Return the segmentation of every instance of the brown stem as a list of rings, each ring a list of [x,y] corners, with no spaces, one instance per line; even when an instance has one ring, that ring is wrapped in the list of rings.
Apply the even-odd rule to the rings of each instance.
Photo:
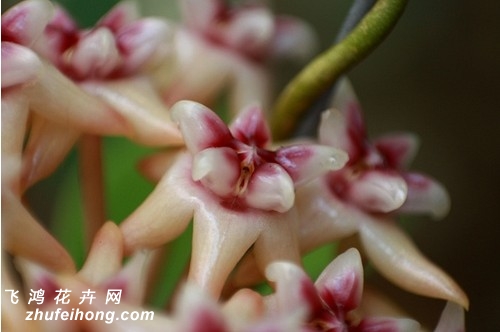
[[[80,165],[81,191],[82,195],[85,224],[85,241],[87,249],[89,249],[95,235],[100,228],[104,223],[106,219],[103,174],[102,147],[101,137],[88,134],[84,134],[79,145]]]

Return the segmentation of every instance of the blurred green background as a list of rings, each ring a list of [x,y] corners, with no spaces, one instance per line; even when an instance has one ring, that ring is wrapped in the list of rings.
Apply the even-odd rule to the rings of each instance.
[[[412,168],[430,174],[446,185],[452,198],[452,211],[444,220],[436,222],[423,218],[411,218],[407,224],[416,243],[427,256],[454,277],[470,296],[471,308],[466,317],[468,331],[500,331],[500,324],[497,317],[500,313],[500,220],[495,209],[499,207],[500,189],[500,106],[500,3],[496,1],[434,0],[410,0],[404,15],[388,39],[367,59],[349,74],[364,109],[370,135],[374,136],[391,131],[410,131],[420,135],[421,147]],[[108,213],[115,220],[121,220],[152,186],[139,178],[131,180],[127,176],[134,168],[133,162],[139,156],[151,152],[116,140],[107,140],[106,150],[112,158],[107,167],[110,179],[107,185],[109,197],[113,197]],[[333,39],[351,1],[313,0],[273,1],[277,12],[296,15],[310,22],[320,35],[321,49],[325,49]],[[376,275],[372,282],[403,301],[405,308],[431,327],[444,303],[410,295],[395,288]],[[92,25],[115,2],[110,0],[60,1],[84,26]],[[47,207],[45,190],[53,190],[53,197],[60,197],[60,190],[71,183],[58,178],[41,183],[30,193],[34,206]],[[176,16],[176,11],[171,9],[172,1],[142,0],[140,4],[145,14]],[[68,205],[65,210],[58,207],[59,219],[74,218],[74,209]],[[73,168],[77,160],[73,154],[65,164],[61,173]],[[70,242],[78,247],[78,234],[73,234]],[[2,11],[14,2],[2,1]],[[73,179],[75,174],[70,172],[67,179]],[[75,179],[72,187],[79,186]]]

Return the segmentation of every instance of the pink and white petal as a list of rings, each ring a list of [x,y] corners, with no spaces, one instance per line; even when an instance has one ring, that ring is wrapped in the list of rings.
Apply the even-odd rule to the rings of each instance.
[[[182,290],[178,300],[175,302],[174,313],[176,320],[179,325],[172,331],[177,331],[196,332],[200,331],[217,332],[229,332],[228,325],[216,301],[204,290],[197,285],[188,282]]]
[[[54,7],[50,1],[42,0],[30,0],[28,1],[24,1],[12,7],[2,15],[1,25],[2,27],[2,40],[10,41],[27,46],[31,46],[35,41],[43,32],[47,24],[54,13]],[[2,55],[2,62],[3,60],[3,53]]]
[[[355,154],[350,139],[345,116],[337,109],[330,109],[322,113],[318,134],[319,142],[321,143],[347,152],[351,158]]]
[[[450,209],[450,198],[447,191],[442,184],[431,178],[425,175],[417,173],[407,173],[403,175],[408,187],[408,195],[407,199],[400,209],[400,211],[410,213],[427,213],[436,219],[440,219],[446,216]]]
[[[188,191],[197,185],[192,182],[190,173],[191,163],[191,156],[186,153],[182,153],[157,185],[153,191],[139,207],[128,217],[121,223],[120,227],[123,232],[125,252],[131,252],[143,248],[147,248],[154,249],[179,236],[187,227],[194,213],[194,205],[192,196]]]
[[[66,126],[70,126],[77,130],[91,134],[122,135],[126,134],[129,129],[126,120],[123,116],[108,106],[97,98],[88,94],[70,80],[51,65],[44,64],[44,68],[43,73],[40,77],[37,84],[24,88],[30,99],[30,108],[41,116]]]
[[[330,135],[326,129],[324,135],[327,139],[334,144],[337,140],[346,146],[331,145],[347,151],[352,162],[362,157],[366,149],[366,130],[362,114],[361,108],[350,82],[344,78],[338,83],[336,92],[333,97],[331,107],[339,111],[344,117],[344,122],[337,126],[330,124],[330,128],[334,130]],[[336,115],[334,119],[328,121],[334,121],[338,119],[340,115]],[[320,131],[320,143],[326,143],[322,141],[321,128]]]
[[[343,151],[327,146],[308,144],[294,145],[277,150],[276,155],[277,162],[286,170],[293,180],[296,187],[300,186],[330,171],[338,170],[344,166],[348,160],[348,155]]]
[[[108,28],[112,31],[116,33],[119,29],[123,28],[132,23],[140,18],[139,8],[136,2],[130,1],[122,1],[114,6],[105,16],[101,18],[97,24],[99,27],[103,26]]]
[[[236,153],[232,148],[224,147],[218,148],[207,148],[195,154],[193,158],[192,175],[193,181],[200,181],[204,186],[215,194],[222,197],[226,197],[234,194],[237,187],[241,171],[240,168],[240,162]]]
[[[244,288],[239,290],[229,299],[223,304],[222,311],[226,318],[231,331],[241,331],[264,315],[265,309],[263,296],[255,291],[247,288]]]
[[[42,64],[38,56],[34,52],[27,48],[13,43],[1,41],[1,70],[2,78],[1,83],[2,89],[12,87],[21,84],[26,84],[34,82],[38,77],[42,68]]]
[[[101,289],[122,289],[122,300],[126,301],[126,303],[136,305],[141,305],[144,301],[148,284],[149,278],[153,268],[154,258],[155,254],[160,254],[161,248],[155,251],[145,250],[136,251],[123,268],[118,272],[99,285]]]
[[[380,273],[393,283],[406,290],[420,295],[443,299],[455,302],[467,309],[469,302],[467,296],[454,280],[438,267],[425,258],[411,240],[393,221],[378,219],[372,221],[363,223],[360,228],[360,237],[366,253],[369,258]]]
[[[318,41],[312,27],[303,21],[291,16],[282,16],[284,15],[275,17],[275,30],[271,44],[270,56],[274,58],[289,58],[300,61],[304,61],[311,57],[318,48]]]
[[[395,133],[391,134],[385,135],[373,141],[373,145],[384,158],[384,160],[389,168],[403,170],[407,168],[413,160],[417,152],[419,144],[419,141],[417,136],[411,133]]]
[[[116,69],[123,61],[115,41],[115,37],[109,29],[105,28],[98,28],[84,35],[74,47],[66,51],[64,58],[65,62],[64,65],[69,67],[69,69],[78,79],[97,78],[106,77]]]
[[[2,196],[2,244],[5,249],[13,255],[23,257],[43,265],[49,269],[60,272],[74,272],[75,268],[74,263],[71,257],[61,244],[32,217],[21,203],[18,197],[3,189]]]
[[[156,93],[154,88],[149,80],[144,77],[135,77],[135,78],[116,80],[104,82],[92,81],[80,84],[84,90],[105,102],[109,106],[126,121],[128,130],[125,135],[134,141],[143,144],[153,146],[177,146],[182,144],[183,140],[180,132],[170,118],[168,110]]]
[[[267,7],[255,6],[236,11],[234,16],[232,16],[227,25],[219,29],[219,31],[215,32],[224,44],[251,57],[259,59],[263,57],[268,49],[274,34],[274,17]]]
[[[266,215],[261,213],[250,210],[242,211],[230,210],[220,205],[217,197],[198,197],[199,205],[195,212],[194,220],[192,252],[190,268],[188,279],[216,298],[220,296],[221,291],[228,276],[245,253],[255,242],[261,233],[266,221]]]
[[[107,221],[96,234],[84,265],[77,274],[91,286],[96,286],[117,273],[120,269],[123,256],[122,247],[123,249],[123,240],[121,232],[117,225],[110,221]]]
[[[433,332],[465,332],[465,320],[464,309],[459,305],[455,303],[451,302],[447,302],[436,327]]]
[[[23,191],[40,180],[45,178],[54,172],[68,154],[78,140],[81,133],[68,126],[64,126],[41,117],[37,114],[32,114],[32,124],[29,137],[23,155],[23,160],[21,180],[21,186]]]
[[[265,271],[266,278],[275,284],[276,292],[266,298],[266,303],[269,310],[275,314],[290,314],[296,312],[308,313],[318,306],[321,307],[321,301],[315,288],[314,284],[302,268],[293,263],[282,261],[279,261],[269,264]]]
[[[172,119],[177,123],[183,135],[186,146],[191,153],[194,154],[204,149],[211,147],[217,147],[226,146],[233,138],[227,126],[213,111],[199,103],[188,101],[180,101],[171,107]]]
[[[280,165],[272,163],[264,163],[255,169],[252,175],[246,191],[244,195],[245,202],[252,208],[268,211],[285,212],[292,208],[295,198],[294,183],[290,176]]]
[[[148,61],[153,59],[153,57],[158,50],[162,49],[161,44],[166,43],[173,38],[173,28],[165,22],[158,19],[149,18],[141,20],[126,27],[120,30],[116,37],[117,44],[119,45],[123,59],[123,63],[120,70],[123,74],[133,73],[140,69],[144,68]],[[163,50],[162,53],[169,53]]]
[[[420,324],[414,320],[405,318],[374,317],[370,317],[362,320],[355,330],[356,331],[384,332],[416,332],[420,331]]]
[[[270,143],[271,137],[271,133],[260,107],[256,105],[250,105],[243,109],[235,120],[231,124],[229,128],[234,137],[248,145],[250,145],[262,148],[266,147]]]
[[[339,307],[348,312],[356,308],[360,305],[363,288],[363,269],[360,255],[357,249],[352,248],[339,255],[328,265],[317,279],[315,284],[320,296],[327,304],[331,308],[337,308]]]
[[[366,211],[378,213],[387,213],[398,209],[405,201],[407,197],[408,189],[406,181],[397,173],[379,170],[368,170],[360,175],[358,178],[351,182],[348,191],[349,200]]]
[[[318,179],[299,188],[296,193],[296,205],[299,212],[300,220],[300,230],[299,237],[301,252],[307,252],[322,245],[344,238],[353,234],[358,230],[358,225],[366,216],[354,208],[345,204],[332,195],[327,183],[322,179]]]

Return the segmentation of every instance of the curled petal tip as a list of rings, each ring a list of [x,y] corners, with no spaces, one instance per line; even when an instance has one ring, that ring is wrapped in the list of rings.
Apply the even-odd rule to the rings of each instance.
[[[408,197],[400,210],[404,212],[421,213],[429,213],[434,219],[443,219],[449,212],[451,203],[449,195],[446,189],[440,183],[433,179],[424,175],[416,173],[408,173],[404,175],[408,186]]]

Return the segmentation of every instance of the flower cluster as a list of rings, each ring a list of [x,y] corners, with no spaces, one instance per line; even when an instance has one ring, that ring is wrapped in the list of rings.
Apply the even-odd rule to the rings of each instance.
[[[81,29],[67,12],[46,0],[27,0],[7,10],[2,17],[2,251],[2,315],[5,327],[23,330],[66,331],[419,331],[421,326],[390,301],[369,290],[363,291],[365,264],[371,264],[390,281],[409,292],[447,301],[435,331],[463,331],[468,298],[454,280],[422,254],[398,225],[398,213],[426,213],[437,218],[447,215],[450,200],[444,187],[431,177],[406,170],[416,151],[416,138],[409,134],[391,134],[369,142],[359,104],[347,80],[342,80],[329,108],[323,114],[316,138],[274,142],[267,122],[272,100],[269,61],[288,57],[305,61],[316,44],[310,26],[296,18],[276,15],[263,3],[251,2],[231,6],[222,0],[180,1],[182,23],[159,18],[142,18],[133,2],[120,3],[89,29]],[[82,154],[82,174],[89,250],[84,266],[79,268],[65,247],[36,219],[23,199],[28,188],[54,173],[73,147],[90,143],[90,153]],[[37,308],[32,294],[52,296],[57,289],[70,289],[73,294],[96,293],[96,302],[69,301],[58,309],[52,302],[39,303],[41,310],[109,310],[103,299],[110,288],[123,291],[122,302],[113,307],[119,314],[149,308],[148,293],[162,263],[163,251],[187,229],[191,221],[193,229],[190,264],[168,311],[156,309],[153,321],[51,320],[30,321],[22,318],[28,308]],[[134,143],[158,148],[159,152],[139,162],[141,173],[156,184],[154,190],[124,221],[110,222],[102,211],[102,196],[99,141],[108,136],[124,137]],[[339,251],[314,284],[302,266],[302,256],[315,248],[355,236],[359,241]],[[228,91],[230,121],[227,126],[213,102]],[[23,287],[24,304],[6,299],[5,291]],[[252,287],[264,280],[274,291],[264,296]]]

